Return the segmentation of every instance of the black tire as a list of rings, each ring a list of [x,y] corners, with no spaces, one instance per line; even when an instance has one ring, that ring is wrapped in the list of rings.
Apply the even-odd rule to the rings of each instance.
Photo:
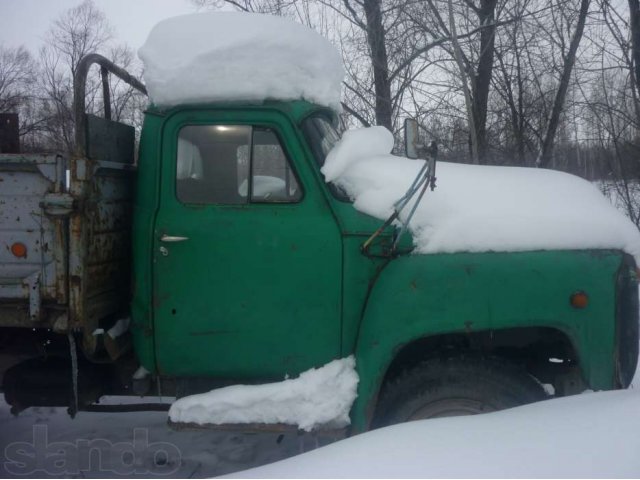
[[[485,413],[513,407],[545,399],[547,395],[539,382],[522,370],[502,360],[490,358],[457,357],[453,358],[428,360],[405,372],[385,386],[379,400],[373,427],[379,427],[409,421],[430,418]]]

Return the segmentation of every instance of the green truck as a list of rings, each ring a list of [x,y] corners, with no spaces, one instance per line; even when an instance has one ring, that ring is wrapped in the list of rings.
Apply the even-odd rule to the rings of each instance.
[[[134,393],[182,396],[232,384],[276,381],[354,354],[359,377],[358,396],[351,412],[351,432],[413,419],[484,412],[583,391],[627,388],[635,372],[638,354],[638,293],[635,261],[622,251],[598,250],[415,254],[409,233],[394,247],[396,228],[388,225],[366,249],[362,246],[379,229],[381,221],[356,211],[340,189],[326,183],[320,170],[328,152],[339,139],[335,111],[303,101],[236,102],[157,108],[151,105],[145,114],[136,162],[134,129],[110,120],[108,91],[105,87],[105,119],[86,114],[82,100],[76,102],[77,151],[71,156],[0,154],[0,333],[6,370],[3,380],[4,396],[15,412],[32,405],[68,405],[72,410],[163,408],[155,404],[113,407],[95,404],[101,395]],[[82,60],[76,79],[76,99],[83,99],[86,74],[93,63],[100,64],[106,86],[108,70],[143,91],[145,87],[106,59],[94,54]]]

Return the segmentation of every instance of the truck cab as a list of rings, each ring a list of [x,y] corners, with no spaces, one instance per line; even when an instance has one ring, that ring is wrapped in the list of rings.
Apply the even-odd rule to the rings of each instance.
[[[339,139],[334,112],[304,101],[288,102],[267,101],[258,105],[217,104],[148,111],[141,141],[134,228],[134,289],[132,330],[140,363],[158,375],[180,378],[220,380],[221,384],[275,381],[341,357],[355,354],[360,376],[359,396],[353,411],[356,428],[368,428],[396,407],[393,385],[414,369],[459,369],[478,362],[486,369],[501,372],[528,393],[517,401],[545,398],[540,382],[549,384],[559,396],[587,388],[606,389],[628,385],[637,353],[637,302],[635,268],[632,257],[617,251],[554,251],[418,255],[412,252],[412,239],[408,234],[398,252],[390,254],[395,228],[388,227],[370,252],[361,248],[381,222],[357,211],[339,188],[325,181],[320,170],[329,151]],[[589,291],[589,305],[582,308],[572,305],[573,294]]]
[[[155,382],[163,393],[179,397],[231,384],[272,382],[353,354],[360,381],[351,414],[353,432],[402,421],[456,414],[479,413],[584,390],[627,388],[633,376],[638,358],[638,305],[636,267],[633,257],[616,249],[501,252],[416,253],[409,232],[394,249],[396,227],[388,225],[369,248],[362,247],[380,227],[381,221],[356,210],[342,189],[325,180],[320,170],[331,148],[340,140],[335,111],[304,101],[219,102],[147,108],[136,163],[131,129],[80,113],[78,151],[68,159],[0,157],[1,179],[21,185],[49,168],[58,175],[32,192],[27,214],[47,219],[37,227],[20,229],[9,212],[19,207],[21,196],[12,194],[3,199],[2,229],[14,228],[0,265],[2,292],[0,323],[6,344],[44,342],[63,361],[60,403],[68,402],[70,389],[77,409],[90,409],[100,394],[130,392],[142,377]],[[43,401],[21,394],[19,386],[29,376],[32,388],[48,389],[34,372],[49,368],[39,360],[26,367],[18,365],[5,375],[3,388],[10,404],[25,407]],[[82,372],[98,368],[108,381],[83,381]],[[14,255],[11,246],[21,242],[39,255]],[[83,385],[99,388],[98,393],[82,395]],[[128,331],[119,321],[131,314]],[[55,281],[44,274],[57,266]],[[14,273],[20,268],[31,273],[23,277]]]

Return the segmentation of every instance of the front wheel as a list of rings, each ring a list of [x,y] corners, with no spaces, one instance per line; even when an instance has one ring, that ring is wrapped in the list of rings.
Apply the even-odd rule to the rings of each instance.
[[[533,402],[546,398],[546,394],[539,382],[522,370],[502,360],[490,358],[475,358],[457,357],[453,358],[428,360],[405,372],[384,387],[376,410],[375,427],[422,419],[476,414],[495,411]]]

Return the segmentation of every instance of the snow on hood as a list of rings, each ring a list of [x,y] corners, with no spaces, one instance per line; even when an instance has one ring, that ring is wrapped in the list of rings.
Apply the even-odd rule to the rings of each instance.
[[[309,28],[282,18],[268,15],[231,12],[210,12],[179,16],[162,21],[154,27],[138,53],[144,64],[144,77],[152,102],[160,106],[219,101],[261,101],[267,99],[305,99],[311,102],[339,109],[341,88],[344,72],[340,55],[328,40]]]
[[[640,390],[627,390],[586,394],[547,401],[487,414],[415,421],[371,431],[286,460],[226,476],[241,478],[637,478],[640,472]]]
[[[297,425],[301,430],[310,431],[321,426],[333,428],[341,428],[350,424],[349,412],[357,394],[358,375],[355,369],[355,358],[351,356],[346,358],[333,361],[318,369],[310,369],[294,379],[287,379],[281,382],[259,385],[236,385],[214,390],[207,393],[184,397],[176,401],[170,408],[169,415],[172,422],[194,423],[199,425],[210,424],[247,424],[252,423]]]
[[[410,227],[418,253],[454,252],[557,250],[562,249],[620,249],[634,256],[640,265],[640,231],[590,183],[576,176],[546,169],[468,165],[438,162],[436,169],[437,189],[426,193],[411,222]],[[413,160],[388,154],[393,146],[393,135],[384,126],[347,131],[341,140],[329,154],[322,170],[326,180],[339,184],[352,198],[356,209],[380,219],[385,219],[393,212],[393,204],[406,192],[423,164],[423,160]],[[406,214],[411,210],[407,206],[402,213]]]

